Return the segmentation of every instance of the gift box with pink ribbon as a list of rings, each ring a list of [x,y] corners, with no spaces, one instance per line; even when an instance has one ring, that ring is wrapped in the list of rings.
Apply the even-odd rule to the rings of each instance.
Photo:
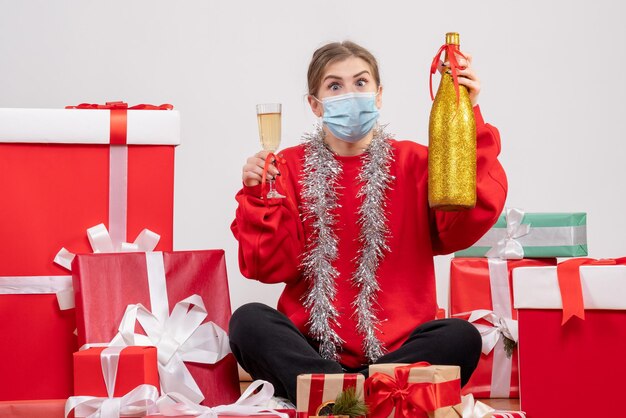
[[[230,350],[226,331],[231,313],[227,279],[223,250],[94,254],[77,255],[72,264],[73,280],[76,299],[76,313],[79,344],[107,343],[111,345],[156,346],[161,389],[163,393],[180,393],[193,402],[210,406],[229,404],[236,400],[240,393],[236,362]]]
[[[623,380],[626,375],[626,363],[624,356],[626,348],[626,258],[601,260],[587,259],[573,259],[562,262],[556,267],[515,268],[513,280],[515,307],[518,311],[519,331],[520,406],[531,418],[544,418],[560,416],[619,416],[619,407],[623,397]]]
[[[462,413],[460,377],[460,368],[456,366],[431,365],[424,362],[412,364],[375,364],[369,366],[369,376],[365,383],[365,397],[369,412],[368,418],[452,418],[463,417]]]
[[[52,262],[60,248],[66,246],[76,252],[90,252],[89,243],[84,230],[100,223],[108,224],[116,249],[130,237],[134,237],[146,227],[161,233],[159,249],[170,250],[172,245],[174,148],[180,141],[179,114],[168,105],[157,106],[145,105],[129,107],[122,102],[104,105],[82,105],[72,109],[0,109],[0,193],[4,197],[0,209],[0,260],[0,318],[0,332],[4,339],[0,349],[0,357],[13,359],[0,365],[0,400],[65,398],[72,393],[72,354],[76,348],[74,311],[63,311],[72,306],[71,278],[64,268]]]
[[[482,340],[482,353],[477,368],[463,390],[464,395],[470,393],[479,398],[506,398],[519,396],[519,389],[517,343],[518,339],[517,324],[517,312],[513,309],[512,282],[512,270],[518,267],[547,266],[556,264],[556,259],[530,259],[512,260],[477,258],[453,258],[451,262],[450,279],[450,316],[465,319],[474,324],[481,334]]]

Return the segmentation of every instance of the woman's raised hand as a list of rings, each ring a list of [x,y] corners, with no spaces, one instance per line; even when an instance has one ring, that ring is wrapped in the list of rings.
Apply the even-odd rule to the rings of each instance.
[[[261,151],[256,154],[248,158],[242,170],[242,178],[244,185],[250,187],[255,186],[261,183],[266,159],[270,151]],[[278,170],[272,163],[268,168],[267,179],[271,179],[280,174]]]
[[[458,81],[460,85],[467,87],[472,106],[476,105],[478,101],[478,97],[480,93],[481,86],[480,81],[472,67],[472,56],[464,52],[465,58],[457,54],[457,61],[459,64],[459,68],[457,68]],[[449,62],[440,62],[439,70],[442,74],[445,70],[449,75],[451,72]]]

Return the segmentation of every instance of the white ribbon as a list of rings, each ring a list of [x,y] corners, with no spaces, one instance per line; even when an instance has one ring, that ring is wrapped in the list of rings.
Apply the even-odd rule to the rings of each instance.
[[[479,401],[475,401],[475,400],[472,394],[467,395],[462,397],[462,418],[485,418],[489,416],[495,409]]]
[[[63,310],[74,308],[74,299],[72,281],[72,276],[20,276],[12,277],[9,276],[5,277],[0,277],[0,294],[56,294],[60,309]]]
[[[65,406],[65,416],[67,417],[73,409],[75,417],[102,418],[118,418],[122,415],[143,415],[157,411],[156,403],[158,399],[158,391],[156,387],[146,384],[140,385],[122,397],[115,399],[114,394],[120,354],[124,347],[115,346],[106,348],[100,353],[102,373],[107,392],[107,397],[81,396],[70,397]]]
[[[146,253],[149,282],[149,288],[152,313],[141,304],[132,304],[127,307],[119,328],[119,332],[109,345],[157,346],[160,382],[163,393],[177,392],[197,403],[201,402],[204,398],[200,389],[187,368],[184,362],[193,362],[207,364],[215,364],[226,356],[230,351],[227,333],[213,322],[202,323],[208,315],[201,297],[195,294],[177,303],[170,314],[167,294],[162,252]],[[136,322],[140,324],[146,335],[135,333]]]
[[[87,234],[90,244],[94,253],[131,252],[152,252],[158,243],[160,236],[156,233],[147,229],[142,230],[133,243],[122,242],[118,244],[115,243],[104,224],[99,224],[88,229]],[[72,261],[76,255],[63,248],[55,255],[54,262],[70,271]]]
[[[257,380],[252,383],[234,404],[218,406],[213,408],[199,405],[195,403],[183,395],[178,393],[170,393],[159,399],[157,403],[160,413],[164,416],[169,416],[192,415],[201,418],[217,418],[221,415],[252,416],[259,415],[274,414],[282,418],[288,418],[288,414],[282,413],[275,410],[269,409],[265,406],[272,397],[274,393],[274,388],[272,384],[266,381],[261,380]],[[254,393],[261,385],[263,387],[256,393]]]
[[[517,240],[520,238],[530,233],[530,224],[521,224],[524,216],[524,211],[513,208],[506,209],[506,235],[501,239],[486,253],[486,257],[492,258],[515,259],[522,259],[524,256],[524,250],[522,244]]]
[[[518,321],[511,318],[502,317],[489,310],[476,310],[471,312],[468,321],[473,324],[480,333],[482,338],[482,353],[488,355],[494,348],[499,340],[503,336],[518,343]],[[487,325],[476,323],[480,318],[493,325]],[[463,315],[467,315],[467,313],[454,315],[456,316]]]
[[[516,342],[518,341],[518,322],[512,319],[512,307],[510,297],[510,291],[508,265],[507,260],[497,259],[488,259],[488,263],[492,306],[492,310],[478,310],[457,314],[453,316],[469,316],[468,321],[472,323],[482,335],[482,353],[486,355],[493,351],[493,356],[490,398],[505,398],[510,397],[512,366],[512,357],[507,357],[504,347],[504,340],[500,337],[505,337]],[[483,319],[493,325],[478,324],[474,322]]]
[[[126,240],[127,220],[128,179],[128,145],[110,145],[109,154],[109,225],[113,242],[117,244],[113,247],[116,248]]]

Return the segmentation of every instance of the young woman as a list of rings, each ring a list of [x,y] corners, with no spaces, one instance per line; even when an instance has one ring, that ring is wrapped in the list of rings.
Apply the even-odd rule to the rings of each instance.
[[[263,199],[262,175],[267,153],[262,151],[249,158],[243,168],[243,189],[235,196],[239,204],[232,230],[239,243],[239,263],[243,275],[264,283],[286,283],[276,310],[258,303],[246,304],[234,312],[230,325],[230,343],[237,360],[253,377],[273,382],[277,395],[296,401],[296,375],[303,373],[340,373],[344,371],[367,373],[367,364],[428,362],[461,366],[462,384],[466,383],[480,358],[481,336],[470,323],[456,319],[434,320],[437,308],[433,256],[453,252],[471,245],[491,227],[503,209],[507,190],[506,176],[497,158],[501,147],[498,129],[484,122],[476,102],[481,86],[469,60],[460,57],[459,83],[468,87],[474,109],[477,128],[477,201],[475,209],[455,213],[429,210],[427,195],[427,148],[414,142],[393,140],[377,122],[383,92],[376,59],[365,49],[351,42],[331,43],[314,52],[308,71],[309,102],[312,112],[324,122],[315,132],[304,136],[303,144],[283,150],[277,164],[269,166],[268,177],[276,177],[278,189],[287,199]]]

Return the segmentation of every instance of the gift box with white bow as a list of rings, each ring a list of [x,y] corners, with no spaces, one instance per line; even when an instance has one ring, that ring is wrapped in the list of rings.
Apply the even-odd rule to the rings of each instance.
[[[518,311],[520,344],[519,348],[520,392],[520,406],[531,418],[621,416],[620,407],[623,399],[624,377],[626,373],[626,258],[601,260],[585,259],[573,259],[562,262],[556,267],[519,268],[514,270],[513,284],[515,300],[515,307]]]
[[[91,347],[74,353],[74,395],[104,397],[108,396],[108,391],[112,389],[112,396],[121,397],[139,385],[146,384],[159,388],[159,379],[157,365],[157,351],[155,347],[127,346],[127,347],[114,348],[113,354],[107,347]],[[112,380],[116,381],[114,386]]]
[[[79,109],[0,109],[0,238],[0,335],[4,336],[0,349],[0,358],[12,360],[0,362],[0,400],[67,398],[72,392],[72,353],[77,350],[74,311],[63,311],[57,302],[59,296],[63,308],[68,307],[66,295],[71,294],[71,278],[66,270],[52,261],[63,245],[77,252],[90,252],[89,243],[84,231],[97,224],[106,222],[117,245],[148,227],[161,234],[160,250],[172,249],[173,213],[174,148],[180,141],[179,114],[168,106],[141,105],[131,108],[121,102],[102,106],[83,106]]]
[[[77,255],[72,264],[73,280],[76,299],[76,313],[79,343],[146,346],[153,345],[157,347],[160,382],[163,393],[181,393],[194,402],[211,406],[231,403],[238,398],[240,391],[236,362],[230,351],[226,331],[231,313],[227,279],[223,250],[95,254]]]
[[[569,257],[587,256],[586,213],[526,213],[518,209],[508,209],[499,218],[495,225],[481,238],[469,248],[455,253],[455,257],[499,257],[509,259],[534,258]]]
[[[518,361],[516,344],[518,340],[517,325],[517,314],[513,307],[511,273],[517,267],[543,266],[556,265],[556,259],[535,259],[507,260],[480,258],[453,258],[451,262],[450,279],[450,317],[455,317],[471,321],[481,333],[483,343],[481,357],[477,367],[469,381],[463,389],[463,394],[471,394],[480,398],[514,398],[519,396]]]

